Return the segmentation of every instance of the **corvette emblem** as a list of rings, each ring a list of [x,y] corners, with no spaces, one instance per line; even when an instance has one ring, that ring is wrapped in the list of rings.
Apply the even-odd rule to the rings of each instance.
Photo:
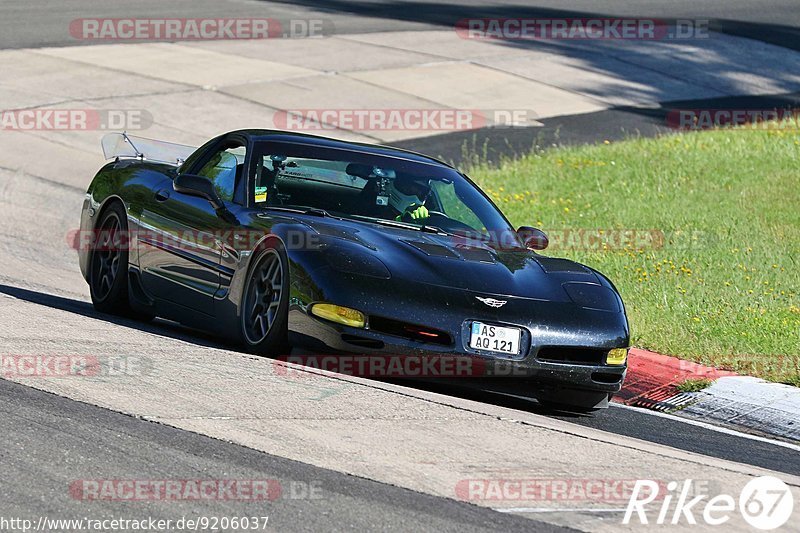
[[[499,308],[505,305],[507,301],[490,298],[476,297],[477,299],[486,305],[495,308]]]

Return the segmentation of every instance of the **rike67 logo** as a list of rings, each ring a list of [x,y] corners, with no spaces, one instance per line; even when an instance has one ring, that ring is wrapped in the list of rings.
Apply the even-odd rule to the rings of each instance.
[[[730,521],[737,511],[748,524],[757,530],[774,530],[788,523],[792,515],[794,504],[794,499],[789,486],[779,479],[771,476],[761,476],[750,481],[746,484],[739,495],[738,502],[732,495],[722,494],[712,497],[706,501],[708,494],[695,495],[692,485],[693,480],[685,480],[682,485],[675,481],[669,482],[666,486],[666,494],[659,494],[663,485],[651,480],[637,480],[623,518],[623,524],[629,524],[634,516],[643,524],[654,523],[658,525],[697,524],[699,517],[706,525],[717,526],[722,525]],[[645,507],[655,501],[659,502],[657,517],[649,516]]]

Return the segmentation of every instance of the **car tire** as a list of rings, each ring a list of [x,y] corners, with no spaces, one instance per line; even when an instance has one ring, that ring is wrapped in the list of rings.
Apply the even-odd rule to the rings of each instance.
[[[128,229],[126,211],[120,202],[114,202],[104,210],[99,223],[96,227],[97,238],[92,250],[89,265],[89,283],[91,299],[94,307],[98,312],[122,316],[128,316],[132,314],[128,297],[128,259],[129,255],[124,237]]]
[[[275,241],[262,248],[252,260],[252,266],[249,270],[241,299],[240,326],[243,343],[248,352],[259,355],[272,356],[289,354],[288,331],[289,273],[287,256],[282,246]]]

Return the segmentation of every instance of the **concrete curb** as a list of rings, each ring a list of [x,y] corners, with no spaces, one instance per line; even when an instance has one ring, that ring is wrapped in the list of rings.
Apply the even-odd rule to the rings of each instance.
[[[766,381],[748,376],[740,376],[735,373],[648,351],[634,348],[629,353],[629,368],[625,384],[614,400],[619,403],[678,415],[747,431],[756,432],[800,442],[800,388]],[[676,386],[689,379],[708,379],[714,381],[709,388],[697,392],[680,392]]]
[[[761,379],[747,376],[733,376],[720,378],[705,390],[691,394],[692,398],[681,411],[682,415],[714,422],[728,426],[740,426],[794,441],[800,441],[800,388],[789,385],[767,382]]]

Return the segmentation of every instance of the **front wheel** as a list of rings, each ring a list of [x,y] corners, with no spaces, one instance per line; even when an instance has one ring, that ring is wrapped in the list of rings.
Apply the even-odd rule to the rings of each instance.
[[[278,246],[264,249],[255,259],[244,288],[240,321],[244,343],[248,351],[255,354],[275,356],[288,353],[288,320],[289,280],[286,253]]]

